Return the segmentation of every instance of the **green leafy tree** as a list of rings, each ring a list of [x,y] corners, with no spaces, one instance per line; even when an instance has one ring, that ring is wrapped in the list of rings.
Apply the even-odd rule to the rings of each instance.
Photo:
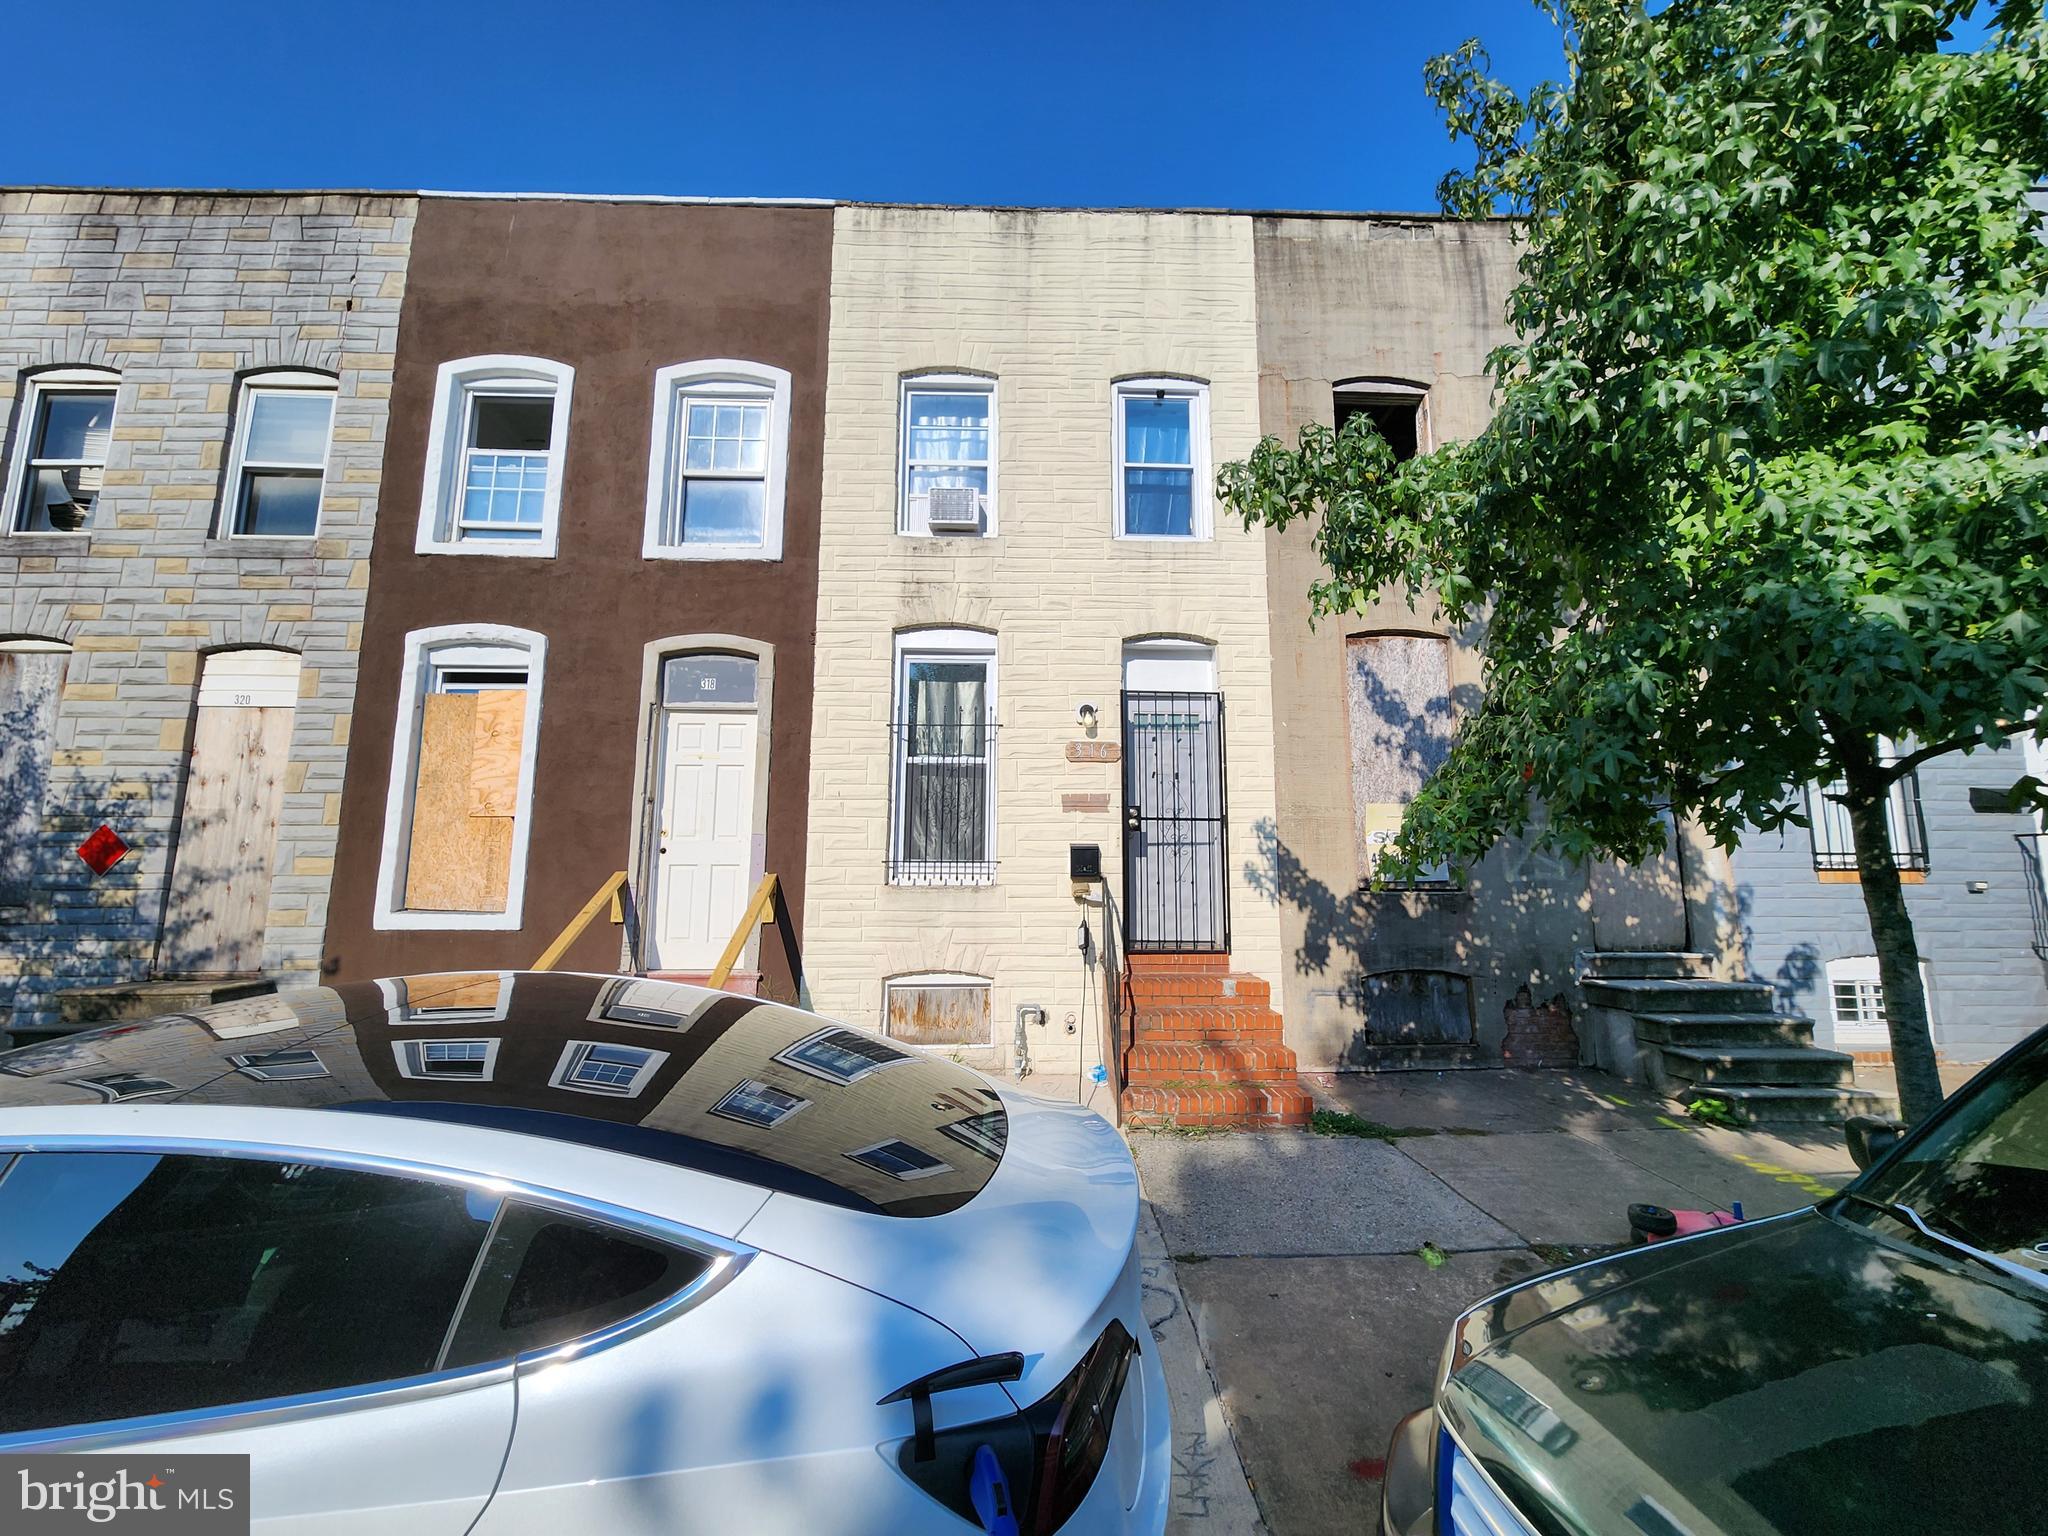
[[[1718,841],[1806,820],[1803,785],[1831,785],[1851,820],[1905,1111],[1917,1120],[1941,1102],[1913,931],[1885,817],[1892,786],[1925,759],[2040,731],[2048,687],[2047,330],[2032,313],[2048,288],[2048,249],[2029,196],[2048,169],[2048,55],[2038,1],[2002,5],[1976,51],[1941,48],[1975,0],[1671,0],[1537,0],[1561,26],[1567,79],[1520,94],[1495,80],[1477,41],[1426,66],[1426,85],[1475,163],[1439,186],[1446,213],[1521,219],[1520,279],[1506,317],[1516,338],[1490,358],[1498,412],[1481,436],[1400,464],[1366,421],[1305,429],[1292,449],[1273,439],[1218,473],[1218,495],[1251,526],[1310,520],[1327,573],[1310,594],[1317,614],[1351,612],[1386,588],[1435,599],[1452,622],[1485,621],[1485,685],[1448,758],[1409,808],[1387,870],[1474,863],[1503,835],[1524,834],[1567,856],[1642,860],[1663,846],[1662,808],[1696,820]]]

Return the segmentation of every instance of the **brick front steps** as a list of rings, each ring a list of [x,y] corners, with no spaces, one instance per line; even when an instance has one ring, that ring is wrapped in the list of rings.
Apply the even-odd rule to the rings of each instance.
[[[1308,1123],[1313,1101],[1296,1080],[1295,1054],[1282,1043],[1282,1017],[1271,1007],[1269,984],[1254,976],[1231,972],[1228,956],[1211,954],[1160,954],[1130,956],[1128,987],[1133,1006],[1124,1058],[1123,1114],[1126,1125],[1243,1129],[1301,1128]]]

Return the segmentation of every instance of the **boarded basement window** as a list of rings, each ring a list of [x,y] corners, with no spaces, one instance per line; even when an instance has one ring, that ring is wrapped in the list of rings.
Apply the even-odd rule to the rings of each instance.
[[[422,704],[411,809],[404,905],[410,911],[503,912],[507,907],[524,742],[528,679],[524,666],[436,666]]]
[[[992,1043],[990,988],[987,979],[953,975],[928,975],[899,978],[886,984],[886,1034],[905,1043],[921,1046],[986,1046]]]
[[[1360,985],[1360,1002],[1371,1044],[1378,1046],[1461,1044],[1473,1039],[1473,1017],[1469,979],[1456,973],[1407,969],[1367,975]]]
[[[1372,634],[1352,636],[1346,641],[1346,674],[1358,871],[1363,879],[1372,879],[1381,852],[1398,832],[1406,807],[1448,755],[1454,733],[1448,674],[1449,643],[1446,637],[1408,634]],[[1449,868],[1438,866],[1423,871],[1419,885],[1449,884]]]
[[[0,644],[0,906],[23,905],[30,900],[37,872],[37,858],[51,766],[57,713],[69,649],[55,642],[21,641]]]

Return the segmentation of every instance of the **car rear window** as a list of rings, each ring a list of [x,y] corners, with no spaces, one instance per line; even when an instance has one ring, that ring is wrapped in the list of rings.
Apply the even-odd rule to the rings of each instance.
[[[631,1318],[679,1293],[704,1275],[713,1260],[706,1254],[546,1207],[509,1202],[483,1260],[445,1363],[451,1368],[505,1358],[570,1342]]]

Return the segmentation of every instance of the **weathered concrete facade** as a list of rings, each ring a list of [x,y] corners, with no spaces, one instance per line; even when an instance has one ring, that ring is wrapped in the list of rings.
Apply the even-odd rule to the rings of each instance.
[[[408,196],[0,193],[0,397],[7,399],[7,462],[18,478],[38,428],[27,405],[50,370],[101,370],[114,399],[103,486],[86,532],[17,533],[20,506],[7,506],[0,545],[0,642],[43,647],[62,689],[46,719],[16,717],[18,768],[44,775],[10,852],[16,904],[0,910],[0,988],[18,1028],[49,1023],[55,988],[134,980],[178,964],[178,935],[207,916],[167,900],[197,718],[196,687],[211,658],[242,648],[271,648],[298,680],[290,721],[288,751],[262,770],[282,780],[274,846],[250,850],[268,874],[268,908],[257,908],[261,969],[286,984],[312,980],[317,969],[351,721],[371,532],[379,507],[384,425],[415,204]],[[334,403],[316,531],[305,537],[228,537],[231,444],[241,385],[269,369],[329,378]],[[97,881],[71,850],[104,820],[135,850]]]
[[[1231,216],[843,206],[836,213],[809,860],[808,960],[817,1007],[865,1027],[883,1027],[886,983],[911,974],[942,974],[988,985],[989,1036],[953,1046],[970,1063],[1009,1063],[1019,1007],[1042,1007],[1045,1024],[1025,1026],[1030,1056],[1055,1072],[1101,1061],[1101,972],[1084,969],[1076,931],[1085,914],[1100,944],[1102,916],[1077,904],[1069,877],[1069,845],[1093,844],[1124,910],[1120,694],[1127,642],[1171,636],[1213,649],[1214,686],[1227,701],[1227,898],[1232,965],[1278,983],[1278,911],[1256,881],[1257,830],[1275,816],[1264,539],[1219,514],[1204,537],[1145,539],[1116,536],[1114,418],[1117,382],[1139,377],[1207,390],[1199,464],[1242,458],[1259,438],[1251,221]],[[967,878],[892,878],[892,722],[903,698],[899,660],[937,631],[993,660],[989,713],[996,722],[991,868]],[[905,382],[934,371],[993,390],[993,520],[984,534],[941,538],[898,532]],[[1203,523],[1211,487],[1196,474]]]
[[[2041,880],[2039,866],[2026,861],[2019,838],[2040,830],[2034,815],[1972,809],[1972,788],[2003,795],[2028,768],[2022,747],[2015,743],[1999,750],[1934,758],[1917,770],[1928,852],[1924,874],[1909,879],[1904,892],[1922,958],[1936,1049],[1953,1060],[1988,1060],[2048,1022],[2048,959],[2036,950],[2029,885]],[[1732,856],[1736,895],[1751,977],[1775,987],[1780,1010],[1813,1018],[1817,1040],[1839,1050],[1863,1052],[1888,1050],[1884,1035],[1837,1006],[1832,982],[1874,972],[1874,951],[1861,891],[1853,876],[1816,870],[1812,830],[1790,826],[1778,833],[1751,832]]]
[[[1311,623],[1306,593],[1324,572],[1306,524],[1266,535],[1267,606],[1272,627],[1275,752],[1281,764],[1276,821],[1260,828],[1265,880],[1279,903],[1288,1041],[1306,1068],[1335,1069],[1404,1061],[1400,1019],[1374,1016],[1428,994],[1453,1014],[1465,997],[1482,1053],[1497,1057],[1505,1004],[1525,984],[1539,1000],[1571,988],[1573,956],[1594,942],[1585,874],[1552,856],[1505,842],[1457,887],[1374,891],[1363,886],[1360,847],[1364,792],[1355,780],[1354,741],[1389,736],[1395,758],[1431,750],[1418,736],[1442,739],[1479,696],[1481,662],[1474,634],[1450,634],[1437,614],[1390,595],[1363,613]],[[1290,445],[1304,424],[1335,425],[1340,384],[1362,396],[1417,399],[1423,447],[1478,434],[1492,414],[1486,354],[1508,338],[1504,308],[1516,276],[1517,247],[1510,224],[1378,218],[1261,218],[1255,221],[1262,428]],[[1446,654],[1444,685],[1419,707],[1394,682],[1374,677],[1370,649],[1353,646],[1380,637],[1442,638]]]

